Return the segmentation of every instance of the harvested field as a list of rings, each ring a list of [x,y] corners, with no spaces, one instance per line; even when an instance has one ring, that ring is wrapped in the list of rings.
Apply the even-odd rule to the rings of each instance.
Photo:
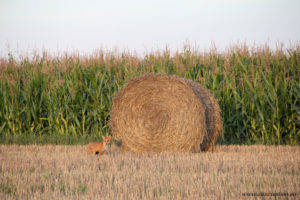
[[[300,146],[216,146],[215,152],[197,153],[175,153],[141,154],[123,153],[113,146],[111,152],[100,159],[96,156],[88,156],[84,146],[58,146],[50,145],[42,146],[32,145],[28,146],[6,145],[0,145],[0,199],[250,199],[275,199],[272,195],[277,195],[276,199],[298,199],[300,194]],[[255,197],[246,195],[261,194],[266,196]]]

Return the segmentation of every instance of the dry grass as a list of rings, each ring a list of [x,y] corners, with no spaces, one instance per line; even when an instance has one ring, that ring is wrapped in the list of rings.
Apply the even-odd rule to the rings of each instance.
[[[100,159],[96,156],[87,156],[84,146],[32,146],[0,145],[0,199],[250,199],[242,194],[247,192],[284,193],[296,193],[298,196],[281,196],[276,199],[299,199],[300,191],[300,147],[284,146],[217,146],[214,153],[168,153],[139,155],[119,152],[116,148]],[[269,196],[264,199],[275,199]]]

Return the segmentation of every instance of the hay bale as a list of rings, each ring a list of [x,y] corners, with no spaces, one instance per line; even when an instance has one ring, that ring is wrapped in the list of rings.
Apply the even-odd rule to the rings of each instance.
[[[200,146],[202,152],[203,151],[212,151],[215,143],[220,134],[222,134],[223,129],[223,125],[222,120],[220,113],[220,108],[217,101],[210,92],[210,91],[198,83],[185,79],[185,80],[190,86],[201,101],[205,109],[207,133],[204,137],[203,141]]]
[[[196,90],[197,84],[193,84],[193,82],[173,76],[163,75],[149,74],[134,79],[128,82],[119,93],[115,96],[111,113],[111,122],[112,133],[115,138],[122,141],[122,150],[137,152],[151,152],[174,151],[182,151],[193,152],[200,151],[200,145],[207,134],[206,106],[211,104],[204,104],[197,92],[201,93],[202,89]]]

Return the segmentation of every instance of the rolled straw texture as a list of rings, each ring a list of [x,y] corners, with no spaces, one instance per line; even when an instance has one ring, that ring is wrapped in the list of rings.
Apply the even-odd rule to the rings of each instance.
[[[200,146],[201,147],[201,151],[212,151],[215,143],[218,138],[222,133],[223,129],[223,125],[222,120],[220,113],[221,113],[219,105],[217,101],[210,92],[210,91],[198,83],[185,79],[185,80],[190,86],[201,101],[205,109],[205,115],[206,121],[207,133],[204,137],[203,141]]]
[[[126,151],[139,152],[151,152],[174,151],[194,152],[200,150],[200,145],[206,132],[205,111],[201,101],[185,80],[174,76],[149,74],[134,79],[128,82],[119,92],[114,98],[110,122],[113,136],[117,139],[122,141],[122,149]]]

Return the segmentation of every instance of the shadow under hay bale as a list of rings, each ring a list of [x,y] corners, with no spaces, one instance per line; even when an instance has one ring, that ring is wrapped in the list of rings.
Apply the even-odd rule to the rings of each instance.
[[[217,136],[209,137],[210,131],[207,132],[207,125],[212,127],[213,123],[219,120],[215,115],[219,110],[214,107],[215,101],[211,101],[211,103],[202,102],[213,98],[208,91],[199,85],[188,80],[172,76],[164,75],[148,74],[129,81],[114,98],[110,122],[113,134],[115,138],[122,141],[122,150],[136,152],[151,152],[174,151],[196,152],[200,151],[200,145],[203,141],[213,144]],[[209,110],[216,110],[215,114],[208,115]],[[203,151],[211,148],[203,147]],[[220,130],[218,128],[213,130]]]

